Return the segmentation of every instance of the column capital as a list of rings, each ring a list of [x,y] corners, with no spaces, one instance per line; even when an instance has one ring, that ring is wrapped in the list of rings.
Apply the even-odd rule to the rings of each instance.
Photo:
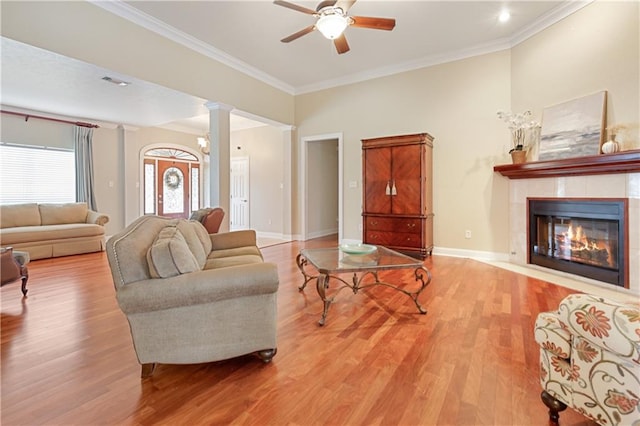
[[[209,110],[222,110],[230,112],[234,109],[234,107],[230,105],[222,103],[209,101],[204,104]]]

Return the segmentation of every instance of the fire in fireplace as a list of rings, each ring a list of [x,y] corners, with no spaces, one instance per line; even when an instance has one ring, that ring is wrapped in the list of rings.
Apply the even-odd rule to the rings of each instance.
[[[627,235],[626,219],[627,203],[625,199],[528,199],[529,217],[529,263],[535,264],[628,288],[626,247]]]

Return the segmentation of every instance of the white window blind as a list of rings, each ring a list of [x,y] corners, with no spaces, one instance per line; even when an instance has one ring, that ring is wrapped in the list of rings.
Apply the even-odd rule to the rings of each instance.
[[[74,151],[17,145],[0,144],[0,204],[12,204],[30,202],[53,203],[75,202],[75,168]]]

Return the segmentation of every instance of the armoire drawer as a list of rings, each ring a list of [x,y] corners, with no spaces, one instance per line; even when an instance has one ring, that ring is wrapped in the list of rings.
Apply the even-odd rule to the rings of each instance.
[[[371,217],[366,217],[365,221],[366,231],[379,231],[402,232],[420,232],[422,219],[416,218],[405,218]]]
[[[365,243],[393,247],[413,247],[418,248],[422,247],[422,241],[420,233],[391,232],[375,231],[368,231],[365,236]]]

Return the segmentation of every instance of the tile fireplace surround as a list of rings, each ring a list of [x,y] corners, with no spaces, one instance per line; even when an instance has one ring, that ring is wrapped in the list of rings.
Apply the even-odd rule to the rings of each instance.
[[[495,166],[494,170],[510,178],[509,191],[510,233],[510,249],[509,260],[511,264],[546,271],[563,276],[568,276],[604,289],[620,292],[627,296],[638,297],[640,293],[640,151],[633,151],[631,162],[625,162],[624,167],[614,168],[602,161],[607,157],[603,155],[591,157],[596,161],[588,162],[588,158],[580,159],[527,163],[524,170],[516,165]],[[624,289],[613,285],[536,266],[527,264],[527,198],[628,198],[629,254],[629,289]],[[590,163],[589,167],[576,168],[576,163]],[[622,155],[612,155],[611,160],[621,159]]]

